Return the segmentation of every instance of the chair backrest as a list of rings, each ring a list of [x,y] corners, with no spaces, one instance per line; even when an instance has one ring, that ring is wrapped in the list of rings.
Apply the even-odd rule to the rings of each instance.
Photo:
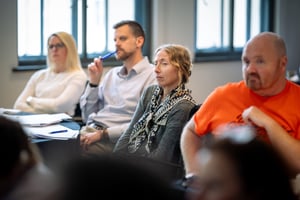
[[[173,163],[168,163],[170,167],[174,168],[176,171],[176,175],[175,179],[181,178],[184,177],[185,173],[184,169],[184,165],[182,157],[180,157],[180,159],[177,164]],[[203,104],[196,104],[191,110],[189,115],[189,119],[191,119],[196,112],[201,106]]]
[[[82,115],[81,111],[82,113],[80,106],[80,101],[78,101],[78,103],[76,105],[75,112],[73,118],[74,121],[78,123],[81,127],[85,125],[85,124],[82,119]],[[88,82],[88,80],[86,83],[87,86]]]
[[[84,124],[82,120],[81,111],[80,107],[80,103],[78,102],[76,105],[74,117],[73,115],[72,119],[76,122],[81,126]]]
[[[192,118],[192,117],[201,106],[203,104],[196,104],[191,110],[190,112],[189,119]]]
[[[81,117],[81,110],[79,101],[76,105],[75,112],[74,116],[79,117]]]

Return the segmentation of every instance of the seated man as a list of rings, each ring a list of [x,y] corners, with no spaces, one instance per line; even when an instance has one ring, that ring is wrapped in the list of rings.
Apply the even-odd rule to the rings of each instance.
[[[82,112],[82,117],[87,126],[82,127],[80,141],[84,155],[98,155],[105,152],[111,152],[115,142],[128,126],[136,107],[138,101],[144,89],[150,85],[156,83],[154,68],[149,62],[147,57],[143,57],[142,50],[145,38],[145,34],[141,26],[136,21],[121,21],[114,26],[115,32],[114,38],[116,49],[116,60],[123,60],[123,66],[115,67],[109,71],[99,85],[103,70],[102,60],[97,58],[94,62],[88,66],[89,82],[83,95],[80,100],[80,104]]]
[[[277,151],[285,158],[290,168],[292,176],[300,172],[300,153],[300,114],[299,109],[300,87],[294,83],[286,79],[286,71],[287,59],[285,43],[281,37],[274,33],[268,32],[263,32],[248,41],[243,50],[242,59],[243,81],[235,83],[229,83],[223,86],[216,88],[207,98],[191,120],[185,126],[181,140],[181,148],[184,160],[186,174],[192,174],[197,172],[196,154],[202,145],[202,140],[207,133],[218,134],[218,129],[221,126],[239,126],[249,124],[255,128],[257,136],[261,139],[272,144]]]

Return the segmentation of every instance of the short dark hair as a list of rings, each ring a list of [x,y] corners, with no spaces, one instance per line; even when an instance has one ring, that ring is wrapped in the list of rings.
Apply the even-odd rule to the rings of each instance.
[[[116,29],[122,26],[127,25],[130,27],[133,33],[136,37],[140,37],[140,36],[144,38],[145,41],[145,33],[142,27],[138,22],[131,20],[124,20],[122,21],[121,21],[117,23],[112,27],[115,29]]]

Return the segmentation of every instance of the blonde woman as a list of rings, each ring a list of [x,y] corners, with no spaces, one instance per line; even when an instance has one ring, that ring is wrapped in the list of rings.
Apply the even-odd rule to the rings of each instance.
[[[66,113],[72,116],[74,115],[75,109],[80,97],[84,90],[87,79],[86,75],[82,68],[75,41],[71,34],[64,32],[55,32],[48,39],[48,43],[47,68],[38,71],[33,74],[22,92],[14,104],[14,108],[25,112],[36,113]]]

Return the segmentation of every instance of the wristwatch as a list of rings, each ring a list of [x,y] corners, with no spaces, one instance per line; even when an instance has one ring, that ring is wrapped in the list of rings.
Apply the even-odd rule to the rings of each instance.
[[[29,96],[26,100],[26,103],[29,105],[31,105],[32,97],[33,96]]]
[[[89,86],[92,87],[98,87],[98,85],[97,84],[93,84],[89,82]]]

